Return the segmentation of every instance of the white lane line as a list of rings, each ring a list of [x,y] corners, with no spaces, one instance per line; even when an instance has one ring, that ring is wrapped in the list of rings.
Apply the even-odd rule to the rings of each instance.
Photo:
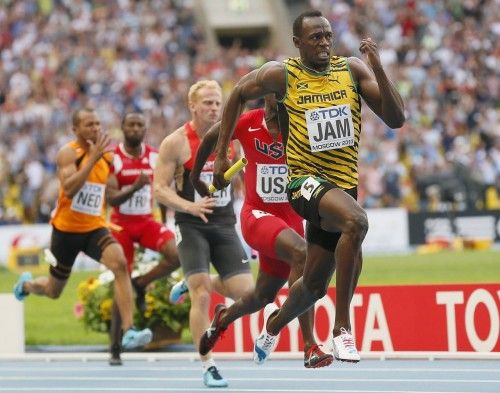
[[[293,367],[249,367],[227,366],[222,362],[217,362],[222,370],[249,371],[269,372],[280,371],[287,371],[311,373],[324,372],[336,372],[340,373],[351,372],[359,372],[363,373],[367,371],[395,373],[396,372],[464,372],[487,373],[495,373],[500,374],[500,368],[391,368],[364,368],[352,365],[344,365],[337,369],[335,366],[315,369],[306,369],[301,366]],[[107,371],[118,372],[123,371],[127,372],[136,371],[157,371],[161,372],[176,371],[197,371],[201,370],[201,366],[187,367],[130,367],[126,364],[122,367],[111,368],[107,364],[100,367],[89,367],[85,366],[75,367],[64,367],[62,363],[57,363],[58,368],[54,366],[44,367],[34,367],[30,364],[17,367],[2,367],[0,362],[0,372],[7,371],[25,371],[29,367],[30,373],[39,371],[43,372],[58,371]]]
[[[289,392],[305,393],[314,392],[345,393],[474,393],[477,391],[452,391],[448,390],[444,391],[433,391],[421,390],[417,391],[411,390],[370,390],[350,389],[346,390],[342,389],[295,389],[291,388],[281,389],[255,389],[233,388],[229,387],[230,390],[226,390],[229,388],[221,388],[221,390],[229,392],[256,392],[260,393]],[[44,392],[59,391],[71,392],[80,391],[88,392],[113,391],[121,392],[126,391],[137,391],[144,392],[144,387],[138,388],[81,388],[71,387],[43,388],[11,388],[1,391],[6,393],[10,392],[27,391],[42,391]],[[206,393],[208,388],[152,388],[148,387],[147,392],[199,392]],[[209,389],[212,391],[219,391],[219,389]]]
[[[177,381],[181,382],[194,381],[199,381],[200,377],[111,377],[59,376],[31,376],[24,375],[20,376],[0,376],[0,381],[126,381],[130,382],[165,381]],[[315,377],[311,382],[405,382],[416,382],[453,383],[500,383],[500,379],[445,379],[417,378],[319,378]],[[268,378],[259,376],[258,381],[281,382],[304,382],[304,378]],[[231,381],[246,381],[255,383],[256,378],[245,378],[231,377]]]

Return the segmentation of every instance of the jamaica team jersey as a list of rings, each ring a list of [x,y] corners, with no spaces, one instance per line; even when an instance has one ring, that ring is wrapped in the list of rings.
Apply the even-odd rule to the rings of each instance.
[[[62,187],[60,187],[57,204],[52,216],[51,224],[60,231],[67,232],[82,233],[91,231],[105,226],[105,189],[110,169],[111,159],[111,153],[106,153],[94,166],[84,184],[78,192],[72,198],[68,198],[64,193]],[[68,144],[74,150],[77,156],[75,163],[78,169],[87,162],[88,156],[83,148],[79,145],[77,141],[73,141]]]
[[[275,141],[266,128],[264,121],[264,109],[256,109],[244,113],[240,118],[235,128],[233,139],[239,139],[248,162],[244,172],[245,192],[245,202],[266,211],[273,207],[266,204],[273,204],[277,209],[281,203],[289,207],[286,191],[288,169],[285,161],[284,150],[281,133]]]
[[[138,157],[132,156],[126,152],[122,143],[115,148],[113,160],[113,164],[111,170],[117,178],[120,190],[124,187],[132,185],[141,173],[145,173],[149,178],[151,183],[134,192],[130,198],[119,206],[113,208],[111,218],[113,222],[124,220],[142,221],[143,219],[152,217],[153,200],[152,189],[154,168],[156,164],[158,153],[156,149],[146,144],[142,144],[142,154]]]
[[[361,101],[345,57],[331,56],[329,69],[322,73],[314,73],[305,68],[299,58],[289,58],[284,63],[287,80],[287,92],[282,102],[288,113],[288,135],[286,152],[290,183],[302,176],[317,176],[327,180],[342,189],[351,189],[358,185],[358,171],[357,166],[359,142],[361,130]]]

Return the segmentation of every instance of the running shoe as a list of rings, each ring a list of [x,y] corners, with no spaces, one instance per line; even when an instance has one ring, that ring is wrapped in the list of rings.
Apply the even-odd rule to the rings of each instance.
[[[22,301],[30,294],[25,292],[24,293],[23,285],[25,282],[33,280],[32,279],[32,273],[30,272],[23,272],[20,276],[19,280],[18,280],[13,289],[13,293],[17,300]]]
[[[226,306],[223,304],[217,304],[215,308],[214,316],[212,321],[210,327],[205,331],[200,340],[199,347],[199,353],[203,356],[213,349],[218,339],[222,337],[224,333],[227,328],[222,328],[219,324],[222,312],[226,310]]]
[[[120,348],[118,347],[114,347],[114,345],[111,349],[110,353],[109,364],[111,366],[118,366],[122,365],[122,362],[120,354]]]
[[[203,377],[203,381],[205,385],[206,386],[212,388],[212,387],[216,388],[219,387],[227,387],[228,385],[227,381],[222,377],[215,366],[211,366],[204,372]]]
[[[356,363],[360,361],[360,357],[356,348],[354,338],[351,333],[344,328],[340,328],[341,334],[338,336],[333,338],[333,353],[336,359],[341,361],[350,362]]]
[[[175,304],[179,304],[183,302],[185,298],[185,294],[188,293],[188,288],[185,280],[181,280],[173,286],[170,292],[169,299],[171,303]]]
[[[131,349],[143,346],[151,342],[153,336],[152,331],[148,328],[141,330],[137,330],[134,328],[129,328],[124,334],[122,340],[122,349]]]
[[[279,309],[275,303],[270,303],[265,306],[264,311],[264,316],[263,327],[261,333],[257,338],[254,345],[254,363],[261,364],[265,362],[277,344],[279,336],[279,334],[275,336],[267,333],[267,323],[268,319],[273,313]]]
[[[137,310],[144,314],[144,313],[146,309],[145,292],[145,288],[141,287],[137,282],[136,279],[132,279],[131,281],[136,295],[135,300],[135,302]]]
[[[333,361],[333,355],[324,353],[319,346],[315,344],[310,347],[304,354],[304,366],[307,368],[317,368],[329,366]]]

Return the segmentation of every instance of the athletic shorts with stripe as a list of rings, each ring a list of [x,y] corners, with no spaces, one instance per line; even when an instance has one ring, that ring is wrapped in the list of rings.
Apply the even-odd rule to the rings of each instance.
[[[59,231],[57,228],[53,227],[51,238],[50,250],[57,262],[57,266],[50,266],[50,274],[54,277],[60,280],[66,280],[69,276],[73,265],[78,254],[82,252],[97,261],[101,259],[102,253],[106,247],[112,243],[117,242],[106,227],[99,228],[89,232],[80,233]]]
[[[116,221],[114,223],[124,228],[120,231],[112,231],[112,233],[115,238],[121,245],[124,251],[127,261],[127,267],[129,272],[131,272],[133,268],[134,254],[134,243],[137,243],[141,246],[156,251],[160,251],[163,245],[175,237],[173,232],[171,231],[164,225],[152,218],[139,221]]]
[[[276,240],[278,236],[283,230],[291,228],[301,236],[304,237],[303,219],[292,211],[288,211],[288,214],[275,212],[273,213],[259,209],[248,204],[244,204],[241,211],[240,218],[242,233],[245,240],[251,247],[259,252],[259,260],[260,270],[269,274],[280,278],[287,279],[290,272],[290,266],[279,258],[276,254]]]
[[[176,223],[175,230],[176,243],[180,261],[185,277],[202,272],[208,273],[210,268],[211,262],[222,280],[224,280],[238,274],[250,272],[250,268],[246,254],[233,224],[195,223]]]
[[[324,231],[320,226],[319,204],[321,199],[329,190],[339,188],[334,185],[321,178],[310,176],[304,176],[304,177],[296,179],[289,183],[287,189],[288,200],[295,211],[306,220],[306,238],[308,242],[316,244],[330,251],[334,251],[341,235],[341,232],[332,232]],[[357,198],[357,188],[351,188],[344,191],[356,200]]]

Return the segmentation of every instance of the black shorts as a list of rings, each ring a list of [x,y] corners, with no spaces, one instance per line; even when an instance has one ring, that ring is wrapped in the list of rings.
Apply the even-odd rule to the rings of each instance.
[[[176,241],[180,262],[185,276],[187,277],[192,274],[203,272],[209,272],[211,262],[222,280],[241,273],[250,273],[250,268],[247,256],[235,229],[234,225],[203,223],[177,223],[175,229]]]
[[[103,250],[111,243],[116,243],[116,241],[108,229],[104,227],[88,232],[81,233],[69,232],[63,232],[53,227],[51,239],[50,250],[54,256],[57,262],[56,266],[50,266],[50,273],[56,278],[62,280],[66,280],[69,276],[73,265],[78,254],[82,252],[97,261],[100,260]]]
[[[306,220],[306,241],[317,244],[330,251],[334,251],[342,232],[330,232],[323,230],[320,226],[321,218],[319,214],[319,204],[322,197],[330,190],[338,187],[321,178],[310,176],[302,179],[293,181],[287,189],[288,199],[294,210],[302,217]],[[357,188],[352,188],[344,191],[350,195],[357,200]]]

